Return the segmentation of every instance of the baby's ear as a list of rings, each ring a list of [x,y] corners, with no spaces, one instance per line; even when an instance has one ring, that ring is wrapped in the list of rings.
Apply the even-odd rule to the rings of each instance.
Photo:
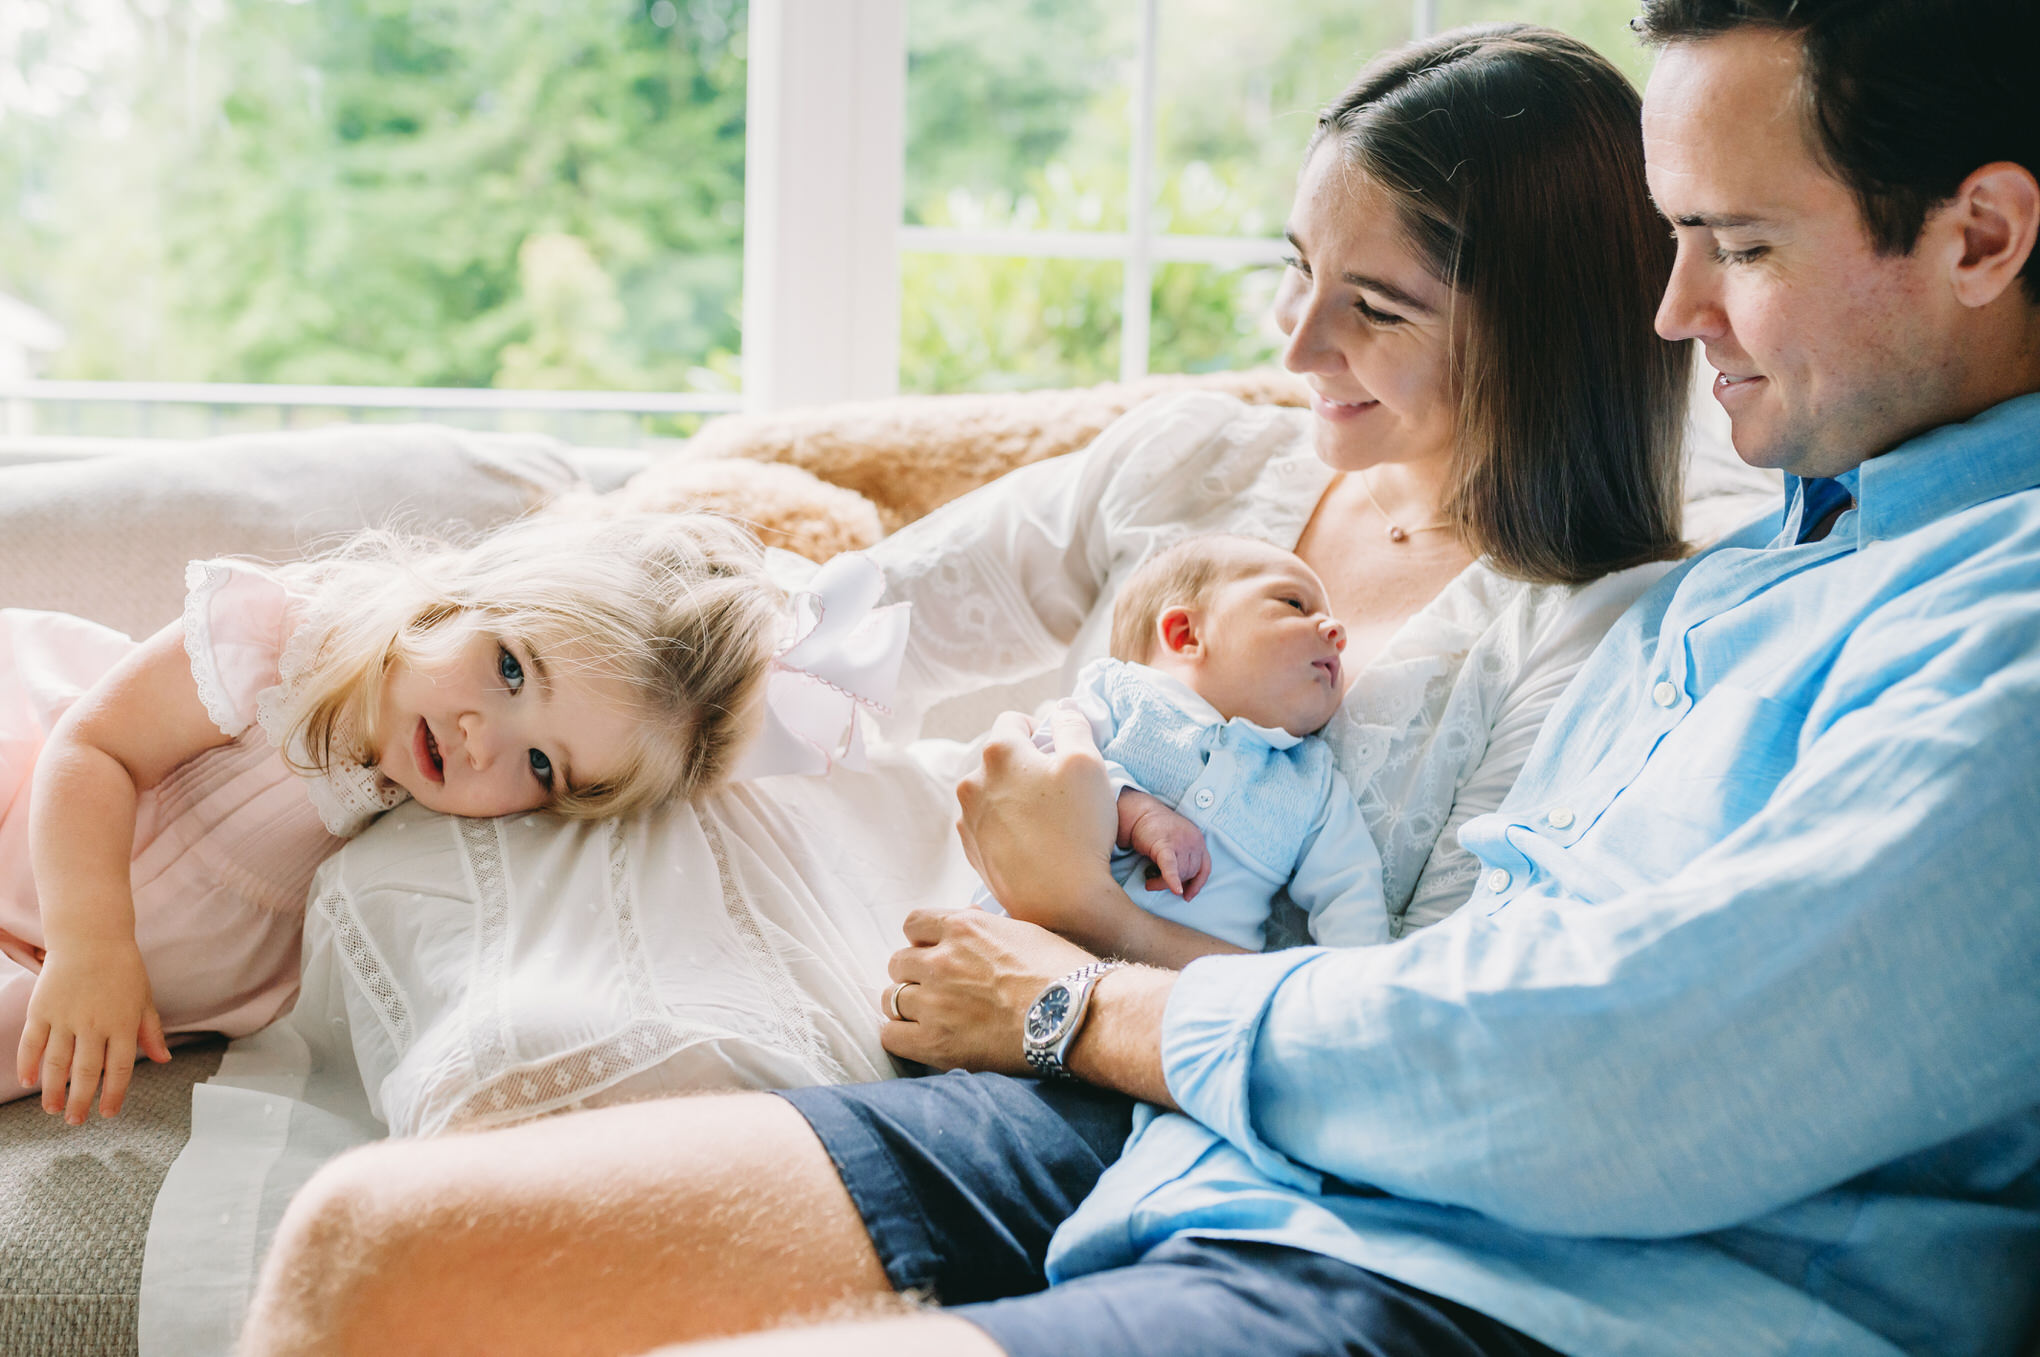
[[[1162,649],[1169,654],[1179,656],[1196,654],[1200,647],[1196,616],[1188,606],[1172,604],[1158,615],[1156,623],[1157,635]]]

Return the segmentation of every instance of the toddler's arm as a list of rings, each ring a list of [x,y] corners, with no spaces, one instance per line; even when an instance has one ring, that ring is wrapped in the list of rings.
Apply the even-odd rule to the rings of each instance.
[[[1121,789],[1117,799],[1118,826],[1117,846],[1140,853],[1154,865],[1157,875],[1150,877],[1145,886],[1149,891],[1168,889],[1187,901],[1195,898],[1210,875],[1210,860],[1202,832],[1191,822],[1152,794],[1130,785]]]
[[[122,1104],[138,1048],[153,1061],[170,1059],[136,938],[130,875],[137,796],[193,757],[229,741],[206,713],[185,651],[182,624],[172,624],[142,644],[73,705],[58,722],[37,762],[29,803],[31,855],[45,936],[46,957],[31,998],[17,1057],[17,1075],[25,1085],[41,1080],[43,1108],[81,1125],[103,1077],[102,1114],[111,1118]]]

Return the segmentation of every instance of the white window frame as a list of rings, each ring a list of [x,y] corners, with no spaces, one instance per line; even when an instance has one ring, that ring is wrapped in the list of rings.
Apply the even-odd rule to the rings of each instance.
[[[897,394],[900,355],[900,253],[954,254],[1117,261],[1123,269],[1120,380],[1135,381],[1149,372],[1153,272],[1157,264],[1181,262],[1243,267],[1277,262],[1287,250],[1282,239],[1156,234],[1153,221],[1160,0],[1139,0],[1139,27],[1125,232],[962,230],[904,225],[905,0],[752,0],[749,43],[742,387],[746,408],[760,411]],[[1436,0],[1411,0],[1412,32],[1421,37],[1436,30]]]
[[[900,257],[903,252],[1119,261],[1123,268],[1120,378],[1132,382],[1148,373],[1154,266],[1178,262],[1240,267],[1274,263],[1285,251],[1281,239],[1162,234],[1152,231],[1160,0],[1127,0],[1139,6],[1138,58],[1125,232],[974,231],[904,226],[906,51],[905,0],[751,0],[748,36],[741,395],[497,391],[37,381],[0,371],[0,433],[27,434],[33,401],[280,406],[287,416],[296,407],[712,413],[737,407],[760,412],[897,394],[900,362]],[[1434,31],[1436,0],[1411,0],[1413,33]]]

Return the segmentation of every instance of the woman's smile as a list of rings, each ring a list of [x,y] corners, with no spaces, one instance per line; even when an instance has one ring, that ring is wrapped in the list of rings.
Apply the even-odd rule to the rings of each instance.
[[[1320,418],[1335,422],[1355,418],[1379,407],[1379,402],[1371,399],[1351,402],[1336,400],[1312,388],[1312,409]]]

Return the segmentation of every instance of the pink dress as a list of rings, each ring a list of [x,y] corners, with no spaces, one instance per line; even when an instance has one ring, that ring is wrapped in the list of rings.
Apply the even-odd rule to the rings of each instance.
[[[131,867],[137,934],[165,1032],[252,1033],[287,1010],[297,992],[299,943],[306,892],[316,866],[403,794],[358,764],[311,779],[294,772],[281,755],[283,697],[298,665],[289,645],[307,601],[274,574],[244,562],[208,561],[189,566],[183,638],[207,713],[232,741],[186,763],[139,797]],[[13,1078],[14,1057],[42,953],[43,933],[29,851],[29,802],[33,768],[49,732],[64,711],[138,644],[126,635],[78,618],[55,613],[0,609],[0,954],[0,1100],[27,1093]]]

